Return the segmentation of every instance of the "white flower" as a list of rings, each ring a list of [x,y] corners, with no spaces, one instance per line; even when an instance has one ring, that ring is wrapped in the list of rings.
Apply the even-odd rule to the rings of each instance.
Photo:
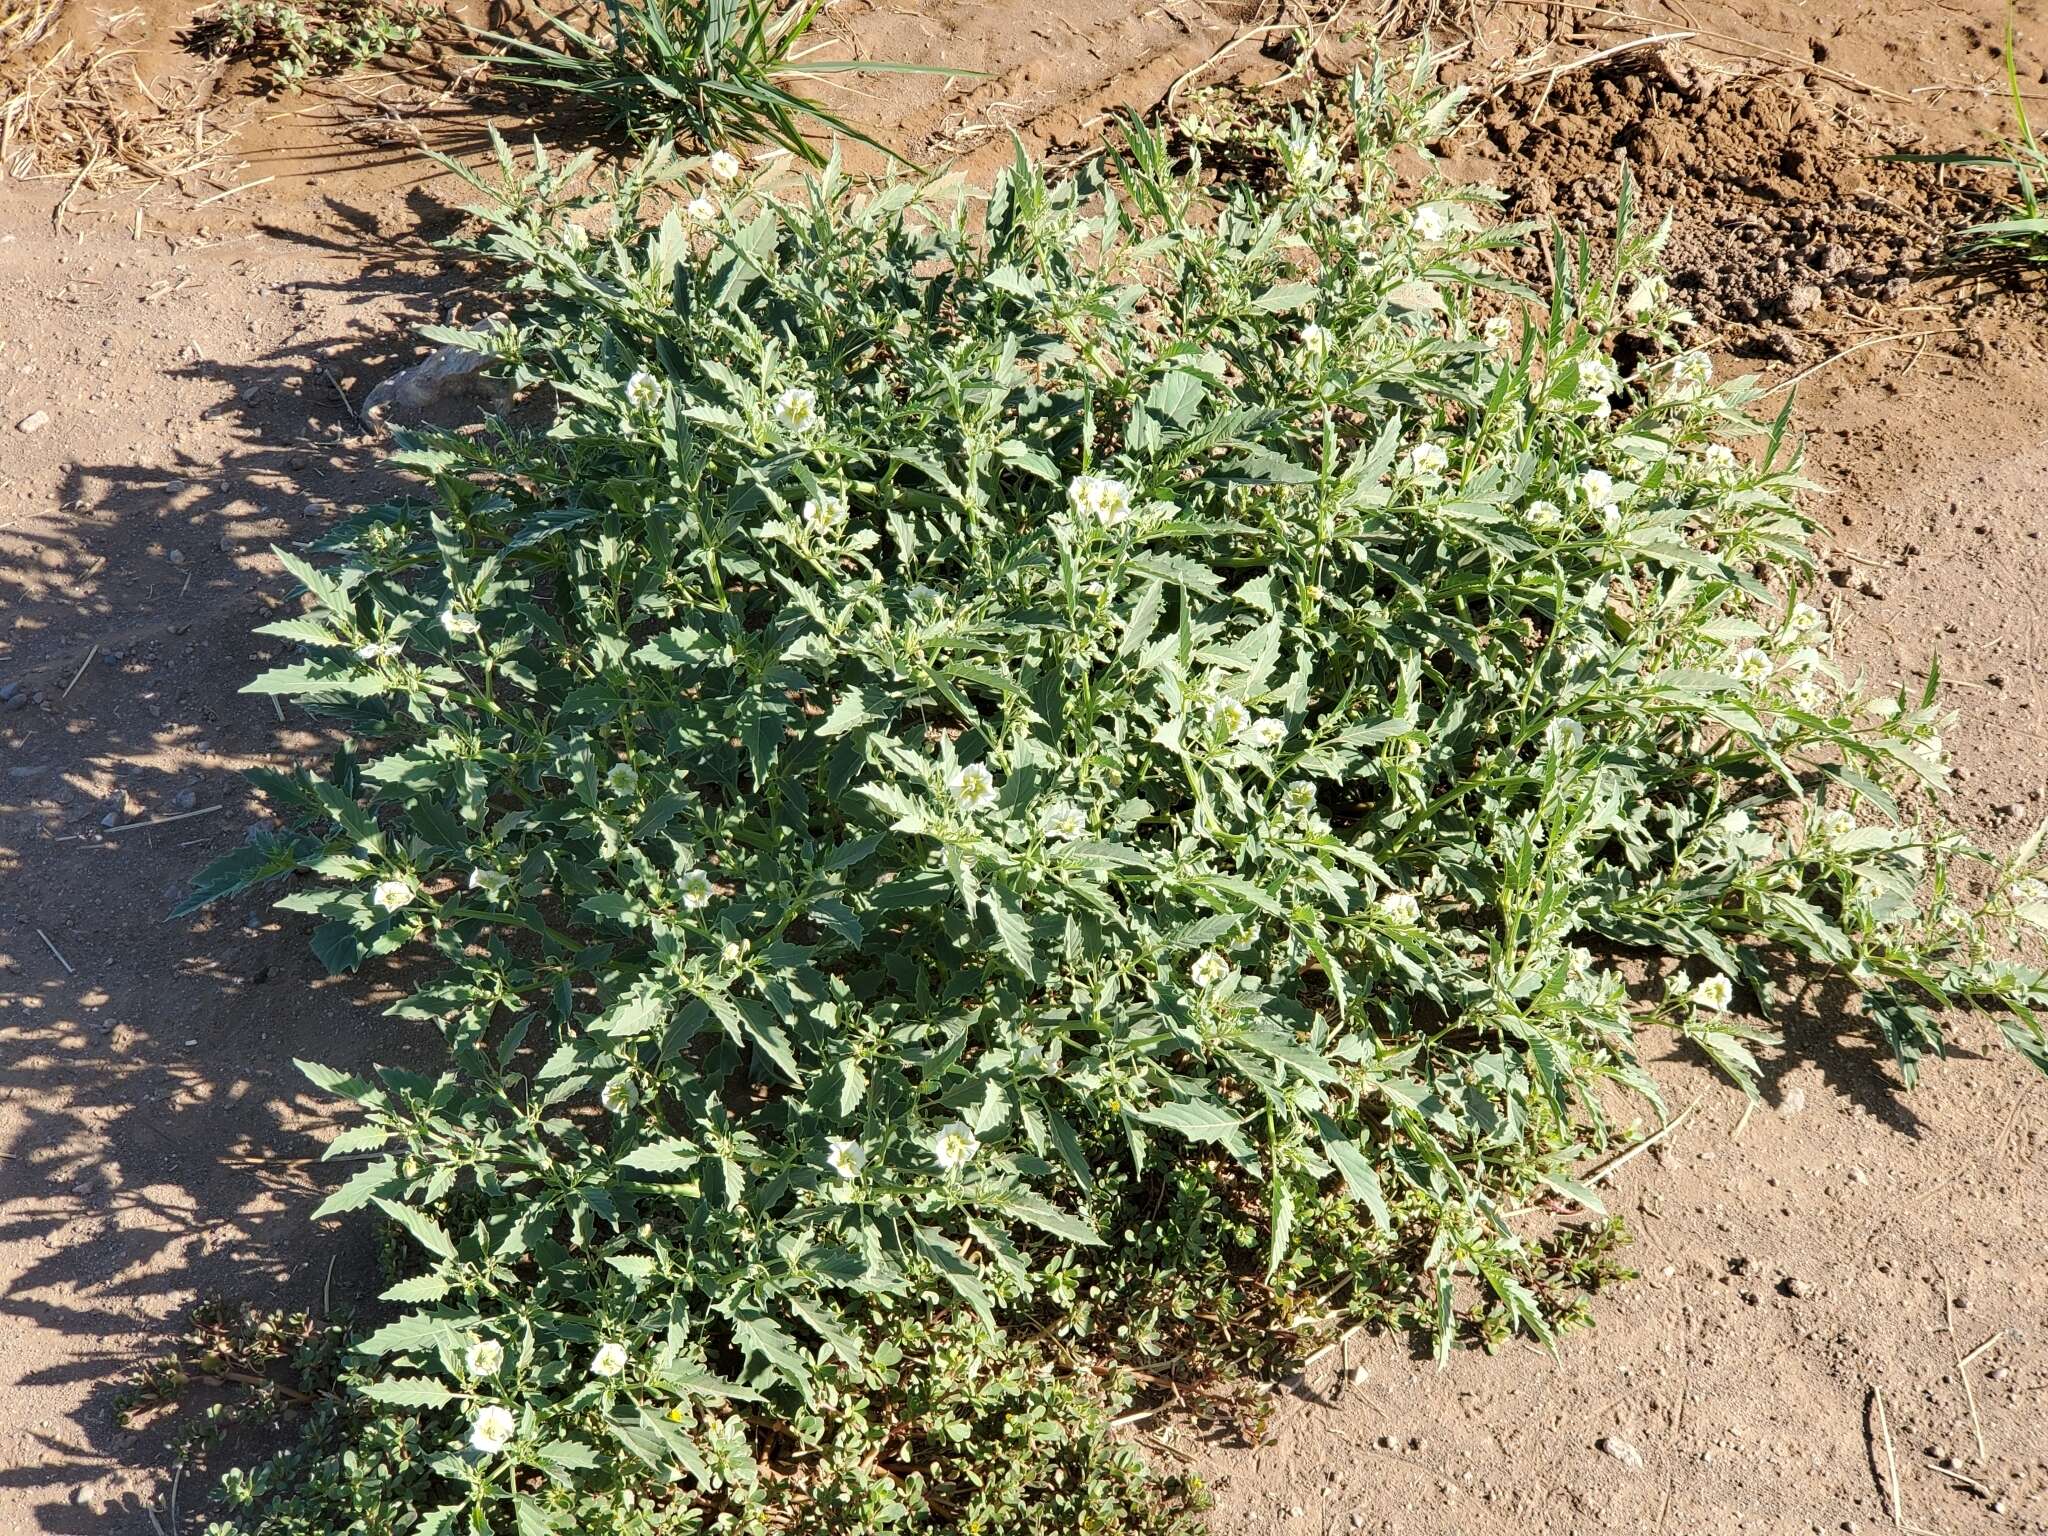
[[[686,203],[684,210],[688,217],[700,223],[709,223],[718,217],[718,205],[708,196],[700,192]]]
[[[906,594],[909,605],[920,607],[931,607],[943,602],[943,594],[937,589],[927,584],[919,583],[909,588]]]
[[[1716,478],[1726,478],[1736,472],[1737,460],[1731,446],[1717,442],[1708,445],[1703,454],[1703,463],[1708,472]]]
[[[867,1153],[857,1140],[843,1139],[829,1140],[825,1163],[837,1177],[843,1181],[851,1182],[861,1174],[867,1160]]]
[[[636,769],[628,763],[621,762],[616,764],[608,771],[605,781],[606,787],[612,794],[623,797],[635,795],[638,791],[639,781]]]
[[[372,890],[370,899],[373,906],[386,913],[395,913],[410,903],[417,893],[411,882],[405,879],[393,877],[377,882]]]
[[[1557,527],[1562,522],[1562,513],[1556,504],[1548,500],[1538,499],[1528,504],[1524,514],[1527,522],[1532,528],[1547,529]]]
[[[510,885],[510,877],[502,872],[482,867],[474,867],[471,872],[466,883],[466,888],[473,891],[482,891],[488,896],[497,896]]]
[[[589,243],[589,233],[580,225],[571,220],[565,219],[560,227],[560,238],[564,247],[571,252],[580,252],[586,249]]]
[[[1189,979],[1199,988],[1207,990],[1219,985],[1230,976],[1232,969],[1228,961],[1221,953],[1213,949],[1204,951],[1189,966]]]
[[[1495,315],[1488,318],[1483,324],[1481,330],[1482,337],[1489,345],[1497,347],[1507,342],[1512,334],[1513,322],[1508,315]]]
[[[1225,696],[1210,703],[1206,708],[1206,720],[1226,740],[1234,739],[1249,726],[1251,719],[1250,712],[1242,702],[1232,697]]]
[[[805,500],[800,517],[806,529],[816,536],[829,537],[837,534],[845,525],[848,514],[848,500],[843,494],[824,492],[818,498]]]
[[[1274,750],[1284,743],[1289,735],[1284,721],[1274,717],[1261,717],[1252,721],[1244,733],[1245,742],[1255,750],[1266,751]]]
[[[653,410],[662,401],[663,389],[661,381],[651,373],[643,370],[634,372],[625,385],[624,396],[629,405],[638,410]]]
[[[1070,480],[1067,492],[1069,506],[1077,516],[1088,518],[1104,528],[1114,527],[1128,520],[1133,508],[1131,489],[1125,482],[1112,477],[1089,475],[1077,475]]]
[[[494,1375],[500,1370],[504,1359],[504,1350],[502,1344],[492,1338],[472,1342],[465,1352],[465,1367],[471,1375],[483,1376]]]
[[[949,1173],[960,1170],[974,1157],[980,1145],[971,1128],[963,1121],[955,1120],[942,1127],[932,1142],[933,1154],[941,1169]]]
[[[712,175],[721,182],[730,182],[741,173],[742,166],[738,157],[729,151],[719,150],[710,156],[708,164]]]
[[[1586,398],[1597,403],[1603,403],[1620,388],[1619,375],[1605,359],[1597,356],[1587,356],[1579,360],[1577,367],[1579,385]]]
[[[1693,351],[1680,354],[1670,365],[1667,392],[1672,399],[1689,400],[1697,397],[1711,383],[1713,370],[1710,357],[1702,352]]]
[[[1792,634],[1804,637],[1817,635],[1826,629],[1825,616],[1817,609],[1803,600],[1794,604],[1788,616],[1787,627]]]
[[[1340,239],[1346,245],[1355,247],[1363,243],[1369,235],[1369,227],[1364,217],[1355,213],[1342,218],[1337,227],[1337,232]]]
[[[1574,753],[1583,746],[1585,739],[1585,728],[1578,722],[1569,718],[1560,717],[1551,721],[1545,728],[1544,737],[1546,748],[1553,753]]]
[[[1039,824],[1042,834],[1051,839],[1069,841],[1082,837],[1087,832],[1087,819],[1084,810],[1070,802],[1059,802],[1047,808],[1041,815]]]
[[[773,415],[778,426],[795,435],[806,435],[818,426],[817,399],[815,392],[808,388],[793,386],[783,390],[773,402]]]
[[[1822,838],[1832,841],[1847,837],[1856,830],[1857,820],[1848,809],[1837,808],[1821,813],[1816,822],[1816,829]]]
[[[1283,791],[1282,800],[1285,807],[1294,814],[1305,814],[1315,806],[1317,799],[1317,792],[1313,783],[1305,780],[1296,780],[1288,784]]]
[[[1580,494],[1592,509],[1602,511],[1617,505],[1622,498],[1622,493],[1609,473],[1596,468],[1585,471],[1578,477],[1577,486]]]
[[[1818,681],[1810,677],[1802,678],[1789,689],[1789,697],[1794,705],[1807,713],[1818,714],[1826,704],[1826,693]]]
[[[1727,1010],[1733,998],[1733,985],[1729,978],[1722,974],[1715,974],[1701,981],[1693,990],[1691,997],[1696,1006],[1717,1012]]]
[[[1416,926],[1420,919],[1420,908],[1417,900],[1410,892],[1394,891],[1381,896],[1375,904],[1381,915],[1393,923],[1404,926]]]
[[[593,1356],[589,1368],[590,1374],[601,1379],[617,1378],[625,1369],[629,1360],[628,1352],[623,1344],[613,1341],[601,1345]]]
[[[479,1409],[473,1419],[469,1443],[474,1450],[486,1455],[494,1455],[504,1450],[516,1438],[517,1422],[511,1411],[502,1405],[490,1404]]]
[[[1450,227],[1448,218],[1441,208],[1433,204],[1426,204],[1413,210],[1409,219],[1409,226],[1412,232],[1425,242],[1439,242],[1447,237]]]
[[[1752,686],[1760,685],[1769,678],[1773,670],[1773,664],[1769,655],[1756,647],[1743,647],[1734,657],[1731,664],[1731,671],[1739,680]]]
[[[1417,444],[1410,451],[1408,457],[1411,472],[1416,478],[1427,481],[1439,478],[1448,466],[1449,460],[1446,450],[1437,443],[1425,441]]]
[[[721,949],[721,962],[729,968],[738,966],[745,954],[745,946],[738,940],[726,940]]]
[[[357,649],[356,653],[360,660],[372,662],[394,658],[399,655],[402,649],[401,643],[395,640],[380,640],[367,643]]]
[[[602,1107],[611,1114],[623,1116],[637,1106],[641,1096],[639,1086],[631,1077],[622,1074],[608,1079],[600,1090],[599,1101]]]
[[[980,762],[964,766],[955,772],[950,781],[950,788],[956,803],[965,810],[978,811],[994,804],[998,797],[997,783],[989,768]]]
[[[480,622],[472,612],[450,605],[441,611],[440,622],[445,632],[454,638],[466,638],[476,636],[480,630]]]
[[[1312,322],[1302,326],[1298,335],[1299,342],[1303,349],[1312,355],[1319,356],[1327,351],[1331,343],[1331,334],[1324,328]]]
[[[1664,278],[1653,274],[1639,279],[1633,286],[1624,303],[1624,311],[1630,318],[1639,318],[1657,309],[1664,308],[1668,300],[1668,286]]]
[[[704,870],[694,869],[683,875],[678,885],[678,895],[685,909],[691,911],[700,911],[709,905],[713,895],[713,884]]]

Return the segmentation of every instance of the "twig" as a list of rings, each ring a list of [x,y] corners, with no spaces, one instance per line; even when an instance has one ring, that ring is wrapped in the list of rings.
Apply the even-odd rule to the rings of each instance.
[[[370,430],[340,382],[324,364],[318,364],[319,371],[328,381],[340,398],[352,419],[365,431]]]
[[[106,829],[110,834],[159,826],[213,814],[223,809],[222,805],[213,806],[137,822],[116,825]]]
[[[1967,1365],[1973,1363],[1987,1351],[2004,1338],[2007,1330],[2000,1329],[1961,1358],[1958,1364]]]
[[[1962,1485],[1988,1498],[1991,1497],[1990,1490],[1975,1480],[1953,1469],[1947,1467],[1930,1457],[1927,1463],[1929,1469]]]
[[[97,643],[95,642],[82,662],[62,692],[60,698],[67,697],[81,677],[86,668],[97,653]]]
[[[201,208],[246,190],[263,185],[275,180],[275,175],[267,175],[260,178],[220,191],[193,204],[193,208]]]
[[[1871,1387],[1873,1405],[1878,1422],[1887,1459],[1889,1506],[1895,1527],[1901,1530],[1906,1528],[1900,1499],[1896,1452],[1881,1389],[1873,1383]]]
[[[1894,333],[1868,338],[1843,349],[1822,360],[1803,369],[1763,391],[1758,398],[1764,398],[1791,387],[1836,362],[1868,348],[1901,341],[1918,340],[1938,334],[1952,334],[1964,331],[1964,326],[1932,328],[1916,332]]]
[[[1582,1181],[1590,1186],[1599,1183],[1637,1156],[1663,1141],[1681,1127],[1701,1102],[1696,1099],[1657,1131],[1594,1169]]]
[[[1986,1461],[1987,1455],[1980,1416],[1969,1371],[1962,1358],[1956,1333],[1953,1295],[1944,1279],[1943,1283],[1946,1330],[1950,1338],[1952,1352],[1965,1396],[1976,1446],[1976,1463],[1981,1466]]]
[[[60,962],[67,974],[76,975],[75,970],[68,960],[44,931],[37,927],[36,931],[49,950]]]
[[[1738,57],[1752,56],[1769,59],[1800,71],[1820,75],[1868,95],[1897,102],[1910,102],[1909,98],[1883,88],[1870,85],[1854,76],[1756,41],[1730,34],[1702,28],[1694,31],[1693,40],[1707,51]],[[1588,15],[1607,15],[1638,24],[1657,25],[1657,19],[1604,4],[1588,6]],[[1548,9],[1555,0],[1506,0],[1510,3],[1537,9]],[[1595,22],[1596,26],[1607,26],[1605,22]]]
[[[1539,72],[1547,75],[1543,90],[1529,115],[1531,121],[1540,116],[1558,79],[1565,73],[1593,65],[1618,55],[1668,42],[1685,40],[1696,36],[1694,32],[1681,30],[1646,36],[1578,57],[1544,71],[1538,67],[1509,78],[1511,83],[1533,78]]]

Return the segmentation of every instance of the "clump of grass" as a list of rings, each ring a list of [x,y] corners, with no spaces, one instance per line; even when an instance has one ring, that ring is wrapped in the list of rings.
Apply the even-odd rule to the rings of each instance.
[[[823,155],[804,135],[807,124],[837,132],[899,160],[896,151],[791,85],[810,76],[855,70],[896,73],[945,71],[907,64],[801,58],[798,47],[823,8],[823,0],[780,9],[770,0],[605,0],[606,25],[600,31],[585,31],[557,15],[546,19],[565,47],[497,33],[483,34],[506,49],[499,62],[500,79],[584,99],[613,127],[641,144],[687,141],[707,146],[772,143],[815,165]]]
[[[2017,133],[1992,155],[1961,153],[1899,157],[1924,163],[2007,170],[2013,178],[2017,198],[2005,218],[1969,226],[1958,233],[1957,253],[1969,258],[2015,260],[2048,266],[2048,207],[2044,207],[2041,190],[2048,181],[2048,152],[2031,126],[2018,76],[2016,31],[2009,22],[2006,35],[2005,64]]]

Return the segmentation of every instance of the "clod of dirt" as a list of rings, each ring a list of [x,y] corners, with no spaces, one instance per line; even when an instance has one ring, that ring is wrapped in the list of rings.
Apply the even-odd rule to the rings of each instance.
[[[1823,302],[1822,290],[1815,284],[1796,284],[1786,291],[1778,303],[1779,311],[1788,318],[1800,316],[1820,307]]]

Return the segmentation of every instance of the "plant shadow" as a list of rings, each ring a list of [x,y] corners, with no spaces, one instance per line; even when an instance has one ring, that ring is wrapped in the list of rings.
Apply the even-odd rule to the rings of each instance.
[[[14,1342],[4,1385],[21,1434],[0,1476],[0,1498],[43,1531],[84,1533],[163,1518],[170,1484],[160,1432],[125,1428],[119,1406],[126,1386],[202,1294],[315,1313],[365,1304],[382,1288],[365,1234],[313,1226],[309,1213],[348,1170],[320,1162],[337,1113],[293,1065],[301,1057],[356,1072],[378,1062],[429,1069],[443,1056],[437,1035],[380,1016],[407,978],[398,965],[330,979],[308,949],[306,919],[269,910],[276,893],[255,892],[189,919],[169,920],[196,870],[239,845],[269,813],[240,770],[308,762],[334,745],[320,721],[239,691],[250,676],[285,659],[286,645],[252,630],[295,609],[292,586],[267,551],[315,539],[338,513],[401,489],[357,411],[370,386],[427,350],[416,328],[473,314],[469,275],[436,257],[429,243],[453,218],[422,189],[386,213],[330,197],[308,230],[266,226],[265,236],[298,247],[294,270],[317,275],[327,256],[347,251],[349,266],[289,283],[283,340],[232,360],[210,345],[168,372],[178,399],[211,402],[157,454],[93,453],[89,428],[49,461],[49,511],[8,529],[0,602],[14,623],[0,654],[8,695],[0,724],[0,1322]],[[189,1529],[209,1489],[187,1476],[178,1498]]]

